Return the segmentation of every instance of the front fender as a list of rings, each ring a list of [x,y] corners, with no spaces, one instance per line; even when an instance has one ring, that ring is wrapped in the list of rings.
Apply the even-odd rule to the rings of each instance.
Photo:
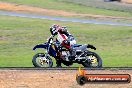
[[[47,46],[48,48],[48,44],[44,43],[45,44],[39,44],[33,47],[33,51],[34,50],[37,48],[45,48],[45,50]]]

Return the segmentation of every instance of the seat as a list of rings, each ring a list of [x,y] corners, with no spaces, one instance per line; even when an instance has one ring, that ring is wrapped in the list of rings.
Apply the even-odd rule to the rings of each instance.
[[[82,51],[82,53],[85,49],[86,51],[87,45],[87,44],[83,45],[79,45],[79,47],[75,47],[75,50],[78,52]]]

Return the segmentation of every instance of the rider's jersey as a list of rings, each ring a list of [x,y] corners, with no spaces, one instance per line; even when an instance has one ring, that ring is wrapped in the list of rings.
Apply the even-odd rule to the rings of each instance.
[[[74,38],[70,39],[70,37],[74,37],[72,35],[67,32],[68,33],[64,33],[58,32],[58,36],[57,39],[61,44],[65,46],[66,44],[67,47],[65,48],[68,48],[72,45],[76,44],[76,42]],[[67,46],[68,45],[63,42],[66,40],[69,42],[69,45]]]
[[[57,40],[61,43],[65,40],[69,39],[68,38],[65,34],[58,33],[58,35]]]

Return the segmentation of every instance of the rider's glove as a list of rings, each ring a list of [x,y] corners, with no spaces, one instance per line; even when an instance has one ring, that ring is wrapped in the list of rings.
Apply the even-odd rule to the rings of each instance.
[[[63,44],[69,44],[69,41],[67,40],[62,41],[65,43]]]
[[[68,41],[70,41],[74,40],[74,37],[71,35],[68,36]]]

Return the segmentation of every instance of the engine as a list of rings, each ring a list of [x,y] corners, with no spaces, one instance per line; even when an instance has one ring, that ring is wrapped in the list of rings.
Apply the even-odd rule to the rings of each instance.
[[[61,58],[66,61],[69,61],[69,58],[68,57],[70,56],[70,52],[68,51],[62,51],[62,53]]]

